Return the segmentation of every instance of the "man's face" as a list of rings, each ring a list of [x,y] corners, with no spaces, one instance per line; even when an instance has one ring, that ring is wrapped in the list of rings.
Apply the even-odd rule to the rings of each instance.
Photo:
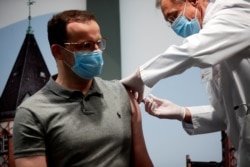
[[[189,1],[172,2],[172,0],[161,0],[161,10],[164,16],[165,20],[171,24],[173,23],[178,16],[182,13],[186,16],[186,18],[190,20],[194,18],[196,13],[196,7],[192,5]],[[185,7],[186,4],[186,9]],[[185,8],[185,12],[184,10]]]
[[[175,19],[179,16],[184,9],[185,2],[175,3],[172,2],[172,0],[162,0],[161,3],[161,10],[164,16],[165,20],[171,24],[173,23]]]
[[[68,24],[67,27],[67,36],[68,38],[65,44],[65,49],[62,49],[64,54],[64,61],[68,63],[71,67],[72,66],[75,64],[74,56],[72,54],[72,52],[82,51],[87,52],[91,52],[95,50],[100,49],[98,46],[98,41],[102,39],[99,26],[96,22],[96,21],[91,20],[84,23],[78,22],[73,22]],[[94,45],[88,48],[87,47],[87,46],[91,46],[85,43],[94,43]],[[65,51],[66,48],[69,51]]]

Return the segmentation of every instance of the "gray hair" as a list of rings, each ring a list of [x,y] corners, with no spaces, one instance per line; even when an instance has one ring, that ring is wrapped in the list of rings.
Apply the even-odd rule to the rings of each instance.
[[[161,0],[156,0],[156,8],[160,8],[160,6]]]

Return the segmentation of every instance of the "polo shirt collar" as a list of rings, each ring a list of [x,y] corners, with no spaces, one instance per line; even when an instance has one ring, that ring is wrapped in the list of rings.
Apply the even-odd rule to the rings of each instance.
[[[47,84],[50,91],[54,92],[53,93],[66,99],[70,99],[80,97],[84,98],[85,97],[87,98],[89,96],[96,96],[103,97],[103,93],[102,92],[98,86],[98,85],[95,78],[93,79],[93,83],[91,87],[86,95],[83,95],[81,91],[75,90],[70,89],[63,87],[55,82],[56,75],[55,75],[51,77],[50,78]]]

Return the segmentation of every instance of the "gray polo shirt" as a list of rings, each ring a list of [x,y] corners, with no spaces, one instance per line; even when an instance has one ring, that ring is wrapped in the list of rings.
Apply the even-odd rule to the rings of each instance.
[[[59,85],[51,78],[47,84],[39,91],[31,97],[24,101],[18,108],[15,116],[13,133],[14,143],[14,152],[15,158],[19,158],[28,156],[43,155],[47,155],[48,167],[70,167],[74,166],[81,167],[127,167],[131,166],[131,111],[129,97],[123,86],[117,81],[105,81],[99,78],[95,78],[92,86],[88,93],[84,95],[80,92],[63,88]]]

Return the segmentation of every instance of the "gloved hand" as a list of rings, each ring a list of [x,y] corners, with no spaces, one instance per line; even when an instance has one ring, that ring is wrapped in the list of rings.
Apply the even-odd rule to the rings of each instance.
[[[144,90],[144,84],[141,78],[139,69],[137,69],[136,72],[133,73],[129,76],[125,78],[120,81],[127,89],[127,90],[131,92],[136,99],[138,103],[142,102]]]
[[[177,105],[171,102],[171,101],[160,99],[150,94],[149,96],[143,99],[143,101],[145,104],[145,110],[151,115],[155,116],[159,118],[174,119],[181,121],[185,118],[185,108]]]

